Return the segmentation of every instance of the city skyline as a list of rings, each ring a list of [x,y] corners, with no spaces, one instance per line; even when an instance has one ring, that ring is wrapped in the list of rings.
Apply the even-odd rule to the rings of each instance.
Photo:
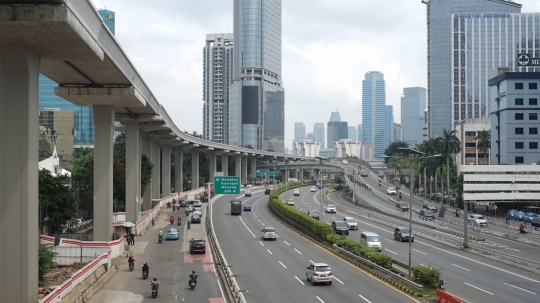
[[[387,81],[387,104],[394,106],[394,122],[400,123],[400,99],[404,87],[427,87],[426,7],[417,0],[398,1],[382,0],[380,4],[389,7],[383,14],[374,14],[370,4],[357,1],[347,1],[342,4],[348,9],[340,9],[326,1],[313,1],[307,9],[301,3],[283,2],[283,81],[288,94],[285,109],[285,141],[288,146],[293,138],[295,120],[300,120],[296,114],[308,108],[318,110],[301,120],[309,127],[316,122],[328,122],[328,113],[339,107],[343,120],[355,125],[363,123],[360,117],[361,99],[359,85],[363,75],[357,70],[378,70],[384,73]],[[118,0],[114,1],[92,0],[95,7],[117,11],[116,31],[123,33],[117,38],[161,104],[175,113],[172,117],[180,129],[202,133],[202,80],[201,75],[202,65],[201,54],[206,33],[233,32],[233,16],[232,1],[216,1],[181,3],[169,2],[159,6],[140,0]],[[523,5],[522,12],[540,12],[540,2],[532,0],[516,1]],[[393,49],[401,49],[397,54]],[[404,16],[417,16],[410,19]],[[360,52],[363,56],[354,56]]]

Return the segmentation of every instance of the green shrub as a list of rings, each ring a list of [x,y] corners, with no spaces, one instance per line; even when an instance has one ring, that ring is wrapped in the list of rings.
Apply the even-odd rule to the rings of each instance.
[[[38,274],[38,279],[41,284],[44,280],[44,276],[51,268],[55,268],[57,265],[54,260],[58,254],[52,250],[53,245],[48,244],[48,245],[43,244],[39,244],[39,250],[38,263],[39,267]]]
[[[328,193],[332,193],[336,191],[336,189],[332,188],[328,190]]]
[[[437,288],[440,287],[441,271],[440,269],[432,268],[430,263],[427,267],[423,266],[419,266],[415,267],[413,272],[414,274],[415,279],[421,282],[421,283],[429,285],[429,286]]]

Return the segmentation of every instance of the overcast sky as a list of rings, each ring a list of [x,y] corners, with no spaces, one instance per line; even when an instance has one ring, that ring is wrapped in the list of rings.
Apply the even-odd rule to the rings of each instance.
[[[427,86],[426,61],[426,7],[418,0],[283,0],[282,45],[282,77],[285,90],[285,146],[290,148],[294,133],[294,122],[304,122],[307,132],[312,132],[314,122],[328,122],[331,111],[339,110],[342,120],[354,125],[361,123],[361,83],[367,71],[381,71],[386,81],[386,104],[394,106],[394,121],[400,123],[400,98],[404,87]],[[202,51],[207,33],[233,33],[232,0],[92,0],[97,8],[106,8],[116,12],[116,38],[158,100],[162,104],[180,129],[202,133]],[[522,12],[540,12],[540,0],[522,0],[517,2],[523,4]]]

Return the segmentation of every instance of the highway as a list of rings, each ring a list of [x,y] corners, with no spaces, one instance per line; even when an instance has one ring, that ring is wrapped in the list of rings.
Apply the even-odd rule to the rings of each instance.
[[[495,302],[532,302],[540,300],[540,280],[538,276],[523,270],[519,269],[447,246],[416,235],[413,245],[412,263],[413,267],[424,265],[442,269],[443,278],[446,282],[446,289],[462,298],[471,302]],[[335,214],[322,213],[323,221],[329,223],[334,220],[342,220],[346,215],[358,219],[359,231],[350,231],[350,237],[358,239],[362,231],[369,231],[377,233],[382,239],[383,252],[391,256],[396,260],[408,264],[408,242],[399,243],[393,239],[393,228],[374,222],[365,220],[350,214],[346,214],[339,211]],[[315,193],[309,192],[309,188],[303,187],[300,192],[301,197],[294,197],[297,204],[297,208],[303,211],[314,210],[321,212],[320,202],[321,198],[320,189]],[[327,195],[331,202],[335,204],[350,204],[339,197],[339,192]]]
[[[190,255],[188,241],[193,237],[201,237],[206,238],[204,224],[193,224],[189,231],[186,227],[186,217],[182,210],[174,212],[166,207],[156,222],[155,227],[149,229],[145,235],[136,237],[132,250],[136,258],[135,269],[131,273],[128,268],[127,258],[120,257],[112,261],[120,267],[106,285],[87,302],[91,303],[112,302],[120,303],[159,302],[200,302],[225,303],[221,290],[223,289],[216,274],[209,246],[206,254]],[[182,226],[177,226],[175,221],[174,227],[179,229],[180,239],[165,241],[159,244],[157,235],[160,229],[166,236],[166,232],[170,227],[169,218],[171,214],[182,217]],[[197,286],[193,291],[187,286],[188,276],[192,269],[199,274]],[[161,282],[157,298],[153,299],[151,295],[150,280],[155,277]],[[150,267],[150,273],[147,280],[142,279],[141,267],[143,262],[147,262]],[[205,210],[203,210],[203,220],[205,216]],[[203,209],[208,205],[204,202]]]
[[[232,270],[237,275],[236,279],[241,289],[245,290],[244,295],[247,302],[310,302],[365,302],[369,303],[382,302],[399,302],[418,301],[382,283],[315,245],[310,241],[276,221],[266,210],[266,204],[269,197],[256,190],[251,198],[240,196],[240,200],[253,206],[253,212],[243,212],[241,216],[231,216],[230,211],[230,201],[238,196],[219,196],[213,203],[213,224],[219,243]],[[335,279],[332,285],[312,285],[306,280],[305,270],[311,261],[330,264]],[[260,241],[260,230],[264,227],[274,227],[279,237],[276,241]]]

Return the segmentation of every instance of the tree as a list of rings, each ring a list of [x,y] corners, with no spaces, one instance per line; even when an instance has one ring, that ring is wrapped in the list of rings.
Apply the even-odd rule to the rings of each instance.
[[[93,216],[93,196],[94,162],[94,155],[93,150],[89,152],[84,152],[79,154],[77,158],[75,158],[73,165],[73,170],[72,175],[74,188],[78,192],[77,196],[79,201],[79,209],[85,211],[88,216]]]
[[[456,135],[456,130],[451,130],[443,129],[443,135],[438,142],[440,151],[446,159],[446,167],[450,167],[450,163],[452,155],[456,153],[460,152],[460,142]],[[450,178],[449,174],[451,169],[446,169],[447,176],[447,180],[448,196],[450,193]],[[444,187],[443,190],[444,192]]]
[[[403,141],[397,141],[393,142],[386,148],[384,152],[385,156],[387,156],[384,161],[388,166],[388,164],[396,161],[397,160],[390,158],[393,157],[399,157],[397,158],[403,157],[403,158],[407,157],[407,153],[400,151],[399,148],[408,148],[409,144]]]
[[[483,130],[478,132],[478,135],[474,138],[477,142],[477,148],[483,152],[484,160],[484,164],[488,166],[489,162],[487,158],[487,150],[490,148],[491,144],[491,140],[490,142],[491,137],[490,130]]]
[[[69,177],[65,176],[54,176],[46,169],[39,170],[39,202],[40,224],[42,233],[44,233],[44,225],[49,225],[49,232],[60,230],[62,225],[73,218],[76,214],[76,201],[74,196],[74,192],[70,189],[69,182]]]

